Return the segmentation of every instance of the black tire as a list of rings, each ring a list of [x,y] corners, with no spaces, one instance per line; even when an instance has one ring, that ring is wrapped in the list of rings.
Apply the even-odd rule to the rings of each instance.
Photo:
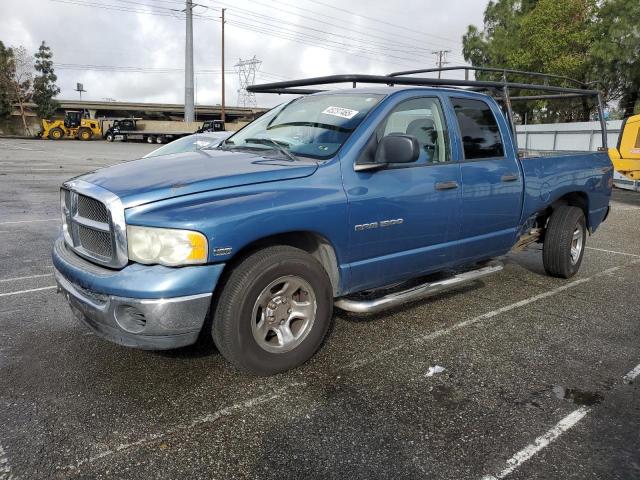
[[[563,278],[570,278],[578,272],[584,255],[587,233],[585,216],[581,208],[572,206],[560,206],[554,210],[547,225],[543,247],[543,262],[546,273],[551,276]],[[577,246],[578,240],[580,240],[579,247],[572,252],[572,248]]]
[[[150,144],[155,144],[155,137],[153,136],[147,136],[146,138],[146,142]]]
[[[106,136],[106,140],[109,142],[113,142],[115,138],[113,134],[109,133]]]
[[[164,144],[165,142],[165,137],[163,136],[157,136],[156,139],[156,143],[159,144]]]
[[[54,127],[56,128],[51,129],[49,133],[49,138],[55,140],[59,140],[63,138],[64,136],[64,131],[60,128],[58,127]]]
[[[212,325],[212,336],[215,344],[224,357],[238,369],[256,375],[265,376],[285,371],[301,365],[314,355],[325,339],[332,323],[333,299],[331,284],[328,275],[320,263],[305,251],[287,246],[267,247],[249,256],[232,270],[223,287],[215,307]],[[260,322],[253,316],[259,299],[272,283],[277,282],[285,276],[304,280],[311,288],[311,295],[315,295],[315,317],[305,336],[301,337],[300,343],[290,350],[276,353],[267,350],[257,342],[253,332],[254,326]],[[308,293],[300,289],[300,295]],[[293,319],[286,322],[293,325]]]
[[[91,140],[92,136],[92,131],[88,128],[82,128],[78,131],[78,136],[76,137],[80,140],[85,141]]]

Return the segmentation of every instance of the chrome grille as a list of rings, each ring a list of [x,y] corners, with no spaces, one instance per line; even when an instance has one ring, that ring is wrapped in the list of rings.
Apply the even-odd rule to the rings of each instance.
[[[93,254],[109,259],[112,257],[112,243],[110,231],[102,231],[81,225],[77,225],[77,238],[78,238],[80,246],[85,250]]]
[[[61,203],[65,243],[76,253],[94,262],[108,267],[121,268],[127,264],[126,227],[124,220],[124,211],[120,199],[112,193],[98,186],[80,180],[76,180],[65,183],[61,191]]]
[[[69,190],[65,189],[63,189],[64,195],[64,204],[65,206],[69,211],[71,203],[71,198],[70,200],[71,193]]]
[[[108,224],[109,222],[108,212],[104,204],[99,201],[84,195],[78,194],[77,212],[78,216],[102,223]]]

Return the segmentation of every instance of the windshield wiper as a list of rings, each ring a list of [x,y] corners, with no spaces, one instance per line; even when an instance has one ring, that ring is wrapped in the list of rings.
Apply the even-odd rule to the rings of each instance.
[[[248,143],[264,144],[265,142],[270,145],[272,145],[281,153],[287,157],[292,161],[298,161],[299,159],[293,154],[279,143],[269,138],[248,138],[244,141]]]

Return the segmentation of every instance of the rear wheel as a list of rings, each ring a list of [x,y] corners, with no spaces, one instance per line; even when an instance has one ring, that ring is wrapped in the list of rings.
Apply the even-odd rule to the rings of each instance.
[[[147,136],[146,139],[147,143],[152,144],[154,144],[156,140],[154,136]]]
[[[222,291],[214,313],[212,331],[213,340],[225,358],[240,369],[256,375],[270,375],[297,367],[307,361],[319,348],[327,335],[332,320],[333,300],[331,285],[326,272],[317,260],[302,250],[286,246],[278,246],[264,249],[248,257],[232,271]]]
[[[91,139],[92,135],[92,133],[90,129],[86,128],[81,128],[78,133],[78,137],[80,140],[87,141]]]
[[[157,144],[161,144],[165,143],[165,137],[163,136],[157,136],[156,138],[156,142]]]
[[[549,275],[562,278],[570,278],[578,272],[583,258],[587,232],[585,216],[581,208],[570,206],[561,206],[556,208],[550,218],[547,226],[543,248],[543,262],[545,270]]]
[[[54,127],[49,133],[49,138],[53,139],[54,140],[59,140],[63,138],[64,136],[64,132],[61,128],[57,127]]]

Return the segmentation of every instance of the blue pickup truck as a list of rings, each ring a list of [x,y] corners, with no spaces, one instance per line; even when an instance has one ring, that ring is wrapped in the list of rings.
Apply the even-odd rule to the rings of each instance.
[[[612,165],[606,152],[527,155],[518,150],[505,100],[442,81],[434,87],[410,77],[345,76],[345,80],[387,84],[325,91],[289,89],[290,83],[268,85],[255,91],[304,94],[269,111],[213,149],[136,160],[100,169],[65,182],[61,189],[62,233],[52,249],[56,280],[76,316],[99,335],[118,344],[146,349],[172,349],[211,337],[224,357],[239,369],[261,376],[300,366],[318,350],[330,329],[334,306],[350,312],[377,312],[501,270],[497,258],[534,242],[543,243],[543,264],[547,274],[568,279],[579,271],[587,238],[607,217],[612,186]],[[332,83],[328,77],[297,83],[303,85]]]

